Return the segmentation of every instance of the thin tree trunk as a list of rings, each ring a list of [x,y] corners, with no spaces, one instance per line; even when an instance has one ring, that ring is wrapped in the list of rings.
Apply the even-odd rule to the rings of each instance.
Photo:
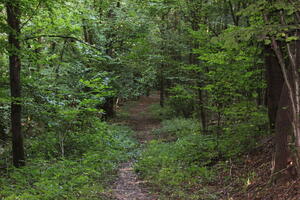
[[[196,72],[197,77],[198,79],[196,83],[198,88],[197,90],[198,96],[198,102],[200,118],[201,123],[202,127],[202,132],[206,133],[208,128],[207,121],[207,112],[204,105],[205,105],[205,93],[202,89],[203,84],[203,80],[200,79],[203,78],[203,74],[200,72]],[[200,4],[195,7],[191,8],[190,13],[190,19],[191,27],[193,31],[199,31],[199,25],[201,20],[201,16],[199,15],[200,9],[201,11],[202,4]],[[191,46],[189,58],[189,63],[192,65],[198,65],[199,63],[198,59],[196,54],[193,53],[193,49],[197,49],[199,46],[197,41],[193,40],[192,42],[191,40]],[[191,5],[194,1],[190,1]]]
[[[21,103],[20,99],[21,97],[21,93],[20,72],[21,68],[20,49],[21,49],[19,40],[20,34],[20,11],[18,7],[19,1],[17,0],[12,0],[7,2],[6,9],[7,7],[7,22],[10,28],[8,36],[8,40],[10,45],[9,50],[9,57],[10,79],[11,95],[12,99],[11,108],[11,117],[12,139],[13,163],[15,167],[25,166],[25,157],[23,141],[23,135],[21,131]]]
[[[298,129],[295,145],[296,143],[296,147],[298,154],[298,159],[300,159],[300,88],[299,84],[300,78],[299,72],[300,64],[300,40],[300,39],[296,40],[294,46],[295,44],[294,50],[295,48],[294,56],[290,58],[294,58],[296,79],[295,81],[297,85],[296,86],[296,99],[298,107],[297,114],[297,131]],[[298,38],[300,38],[300,32],[298,29],[295,34]],[[299,12],[296,13],[299,14]],[[300,166],[298,166],[299,168],[300,168]],[[298,165],[300,164],[299,162]],[[298,170],[300,171],[300,169]]]
[[[5,125],[4,124],[0,122],[0,139],[1,141],[0,142],[6,142],[7,138],[7,136],[5,130]]]
[[[163,64],[162,64],[160,72],[160,106],[163,107],[164,107],[165,95],[165,82],[163,72]]]
[[[207,132],[207,121],[206,112],[204,106],[204,91],[203,91],[200,89],[198,89],[198,96],[200,107],[200,115],[202,128],[202,132],[205,133]]]

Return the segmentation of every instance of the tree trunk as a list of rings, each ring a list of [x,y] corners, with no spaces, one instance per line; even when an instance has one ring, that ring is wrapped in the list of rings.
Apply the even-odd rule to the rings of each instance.
[[[282,92],[278,106],[276,121],[275,126],[275,135],[274,139],[275,147],[275,154],[273,158],[273,181],[277,182],[278,181],[283,180],[281,179],[287,180],[290,178],[291,174],[286,173],[286,170],[288,166],[288,159],[290,155],[288,147],[288,142],[287,138],[288,134],[292,132],[293,130],[291,125],[291,121],[292,117],[290,113],[291,113],[291,102],[289,98],[287,86],[284,84],[282,91]]]
[[[21,100],[20,102],[21,94],[20,71],[21,67],[20,50],[21,50],[19,38],[20,36],[20,12],[18,7],[19,1],[17,0],[12,0],[7,2],[6,9],[7,7],[7,22],[10,28],[8,35],[9,47],[9,59],[10,79],[11,95],[12,99],[11,108],[11,117],[12,139],[13,163],[15,167],[25,166],[25,157],[23,141],[23,136],[21,130]]]
[[[203,85],[203,80],[200,79],[203,78],[203,74],[200,72],[196,72],[197,79],[198,79],[196,84],[197,84],[198,89],[197,94],[198,92],[198,102],[200,118],[201,123],[202,127],[202,131],[203,133],[207,132],[208,127],[207,122],[207,112],[204,105],[205,105],[205,93],[202,89]],[[193,31],[199,31],[199,25],[201,21],[201,15],[199,15],[200,12],[202,8],[202,4],[198,4],[200,5],[194,5],[194,7],[191,7],[190,14],[189,18],[190,18],[191,27]],[[189,63],[192,65],[198,65],[199,63],[198,57],[197,54],[193,53],[193,49],[195,49],[199,48],[199,44],[196,40],[192,40],[194,41],[191,41],[191,46],[189,58]],[[190,1],[190,4],[193,5],[194,1]]]
[[[0,139],[1,141],[0,142],[6,142],[7,136],[5,130],[5,126],[0,120]]]
[[[198,90],[197,88],[198,96],[198,105],[200,117],[200,119],[202,127],[202,132],[205,133],[206,133],[208,128],[207,123],[207,114],[204,104],[205,106],[205,93],[202,89],[203,85],[203,80],[200,79],[203,78],[203,74],[199,72],[195,74],[197,74],[198,81],[197,79],[197,84]],[[193,53],[191,48],[191,52],[189,56],[189,63],[193,65],[197,65],[198,63],[197,55]],[[196,44],[192,44],[192,47],[193,45],[195,49],[198,48]]]
[[[159,83],[160,87],[160,106],[163,107],[164,107],[165,95],[165,82],[163,72],[163,64],[162,64],[160,72],[160,85]]]
[[[270,36],[271,40],[272,48],[274,51],[280,65],[281,69],[284,79],[284,83],[286,84],[288,92],[288,97],[290,101],[291,114],[291,118],[290,122],[293,129],[293,133],[295,140],[294,145],[295,143],[295,147],[297,154],[296,160],[298,167],[298,171],[300,168],[299,164],[300,154],[300,76],[299,71],[300,51],[299,30],[295,30],[288,33],[287,32],[287,36],[296,36],[298,39],[295,41],[285,42],[286,51],[282,50],[278,41],[275,36]],[[281,25],[286,26],[285,14],[283,10],[278,10],[278,13]],[[269,18],[268,14],[264,13],[264,19],[267,24],[271,22]],[[286,58],[288,58],[289,63],[286,63]],[[295,24],[299,24],[296,21]]]
[[[300,66],[300,30],[297,30],[295,34],[296,37],[298,37],[298,40],[296,40],[294,46],[295,52],[293,52],[293,56],[290,56],[290,59],[294,59],[295,66],[293,67],[295,68],[294,70],[296,75],[295,76],[295,82],[298,84],[294,87],[296,87],[296,96],[297,106],[298,108],[296,116],[297,116],[297,133],[295,141],[296,140],[295,145],[296,143],[296,148],[298,155],[298,159],[300,159],[300,92],[300,88],[299,84],[300,78],[299,70]],[[300,170],[300,163],[298,161],[299,168],[299,172]],[[296,16],[300,17],[299,12],[297,12],[298,15]],[[290,51],[289,53],[291,53]],[[293,62],[292,60],[291,62]]]
[[[200,89],[198,89],[198,96],[200,108],[200,115],[202,128],[202,132],[205,133],[207,132],[207,121],[206,112],[204,106],[204,94],[203,94],[204,92]]]
[[[264,50],[265,52],[265,59],[266,69],[267,91],[267,102],[269,121],[270,128],[271,132],[273,132],[275,128],[276,115],[278,110],[278,105],[280,100],[282,88],[283,88],[284,80],[279,63],[273,51],[270,46],[266,46]]]
[[[115,105],[114,107],[115,103],[115,98],[113,97],[110,97],[106,98],[106,100],[103,106],[102,107],[104,111],[105,112],[104,117],[106,120],[111,118],[115,117]]]

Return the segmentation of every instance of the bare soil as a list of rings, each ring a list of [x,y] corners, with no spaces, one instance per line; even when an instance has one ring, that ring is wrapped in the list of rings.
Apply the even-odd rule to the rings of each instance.
[[[133,104],[129,109],[129,115],[125,122],[129,126],[135,131],[135,136],[138,141],[143,144],[148,142],[154,138],[153,134],[151,134],[152,130],[158,128],[160,125],[160,121],[152,116],[149,112],[149,106],[159,102],[159,97],[156,93],[148,97],[140,97],[138,101]],[[118,200],[156,200],[157,198],[148,191],[145,187],[142,181],[139,180],[133,169],[134,161],[128,161],[130,162],[124,163],[120,166],[118,174],[118,178],[113,187],[113,196]]]

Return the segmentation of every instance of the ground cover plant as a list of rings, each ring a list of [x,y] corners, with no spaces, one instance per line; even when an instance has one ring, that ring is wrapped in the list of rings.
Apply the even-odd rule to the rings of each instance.
[[[116,175],[116,171],[120,163],[132,158],[131,152],[136,147],[136,143],[132,138],[132,131],[126,127],[114,126],[101,122],[97,122],[96,129],[89,132],[74,133],[66,137],[65,151],[68,152],[64,157],[61,156],[59,142],[58,138],[51,132],[35,138],[28,140],[27,145],[28,153],[31,158],[28,166],[19,169],[15,169],[10,166],[6,169],[1,171],[1,176],[0,181],[1,185],[1,189],[0,193],[1,199],[84,199],[109,199],[111,194],[108,186],[114,179]],[[77,134],[84,134],[80,136]]]

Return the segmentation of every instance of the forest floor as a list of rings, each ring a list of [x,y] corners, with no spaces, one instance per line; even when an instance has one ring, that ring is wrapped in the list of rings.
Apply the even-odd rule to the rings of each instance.
[[[152,95],[148,97],[141,96],[137,102],[129,102],[127,108],[128,109],[124,112],[128,112],[126,118],[118,122],[128,126],[132,128],[135,132],[134,136],[138,141],[141,145],[146,143],[154,139],[154,137],[151,131],[160,127],[160,120],[153,117],[148,111],[150,105],[154,104],[159,102],[159,97],[156,93]],[[113,196],[118,200],[156,200],[157,198],[147,190],[143,181],[139,180],[133,169],[134,160],[129,161],[129,162],[121,164],[120,168],[118,172],[118,177],[113,187]]]
[[[254,151],[244,155],[235,161],[233,160],[227,163],[227,167],[222,167],[217,170],[217,178],[212,184],[215,189],[215,193],[219,194],[219,199],[228,200],[300,200],[300,179],[293,180],[275,185],[270,182],[271,172],[270,168],[271,166],[272,144],[271,139],[261,145],[260,148],[254,149]],[[159,95],[154,94],[149,97],[140,97],[138,101],[128,102],[122,107],[120,112],[123,116],[119,117],[114,123],[130,126],[135,131],[134,136],[141,145],[146,144],[157,137],[151,133],[154,129],[158,129],[161,125],[160,120],[155,118],[149,111],[151,105],[159,103]],[[155,193],[151,193],[149,188],[146,187],[147,183],[139,179],[133,168],[135,161],[132,160],[120,165],[117,178],[112,187],[113,193],[113,198],[117,200],[155,200],[159,199]]]
[[[274,184],[271,180],[272,175],[271,174],[272,158],[273,146],[271,140],[267,140],[269,141],[265,143],[258,148],[244,156],[242,158],[239,162],[232,162],[230,165],[230,171],[223,173],[219,173],[220,178],[219,181],[219,186],[220,190],[218,192],[225,194],[227,193],[228,199],[237,200],[300,200],[300,178],[296,178],[293,180],[283,180]],[[230,177],[230,184],[222,185],[224,177]],[[225,197],[226,195],[222,195]]]

